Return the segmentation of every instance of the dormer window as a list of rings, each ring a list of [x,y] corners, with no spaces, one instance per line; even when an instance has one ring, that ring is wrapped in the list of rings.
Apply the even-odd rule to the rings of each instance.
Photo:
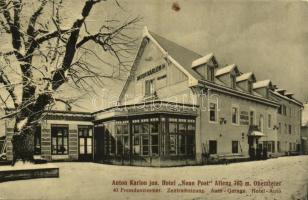
[[[236,76],[233,74],[231,74],[231,88],[234,89],[236,88]]]
[[[213,82],[214,80],[214,67],[212,67],[208,66],[208,72],[207,76],[209,76],[207,78],[208,80]]]
[[[146,80],[145,83],[145,96],[149,96],[154,95],[155,91],[154,83],[154,79],[150,79],[152,80]]]
[[[252,81],[248,81],[248,92],[251,93],[252,93],[253,89],[253,82]]]

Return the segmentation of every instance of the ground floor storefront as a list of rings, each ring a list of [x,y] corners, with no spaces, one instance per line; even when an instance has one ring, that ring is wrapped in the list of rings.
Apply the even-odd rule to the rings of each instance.
[[[36,157],[44,159],[48,161],[85,161],[105,163],[119,165],[154,166],[174,166],[206,164],[209,159],[214,159],[244,160],[265,158],[292,154],[289,152],[299,152],[294,143],[289,142],[290,151],[286,152],[281,151],[282,144],[274,137],[269,137],[264,133],[260,132],[257,127],[250,127],[246,129],[242,129],[232,133],[215,134],[211,138],[207,135],[213,131],[206,127],[201,130],[200,125],[203,121],[200,117],[198,108],[188,105],[173,105],[169,103],[165,103],[158,105],[146,104],[141,107],[132,106],[107,110],[96,113],[90,113],[54,111],[49,113],[37,128],[35,132],[34,147]],[[13,123],[9,121],[6,125],[6,155],[8,160],[12,160],[12,144],[10,143],[13,133]]]
[[[94,160],[108,163],[134,165],[147,165],[152,166],[175,165],[195,164],[195,116],[184,116],[165,114],[153,114],[151,115],[144,115],[112,119],[103,122],[99,122],[95,125],[94,132],[96,140],[96,148],[94,154]]]

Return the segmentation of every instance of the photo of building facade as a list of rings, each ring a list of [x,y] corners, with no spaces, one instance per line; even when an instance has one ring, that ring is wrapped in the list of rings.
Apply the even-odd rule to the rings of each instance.
[[[151,166],[170,166],[204,164],[206,159],[248,159],[265,153],[270,157],[274,157],[293,154],[300,152],[301,136],[301,112],[303,107],[302,103],[295,99],[292,94],[278,87],[270,80],[258,80],[253,72],[243,72],[236,64],[221,66],[213,53],[203,56],[149,31],[145,28],[143,32],[143,37],[129,76],[123,88],[118,101],[118,105],[94,112],[54,111],[48,111],[36,132],[35,143],[36,155],[48,160],[81,161],[94,161],[115,164]],[[7,159],[12,159],[12,146],[9,142],[13,133],[13,122],[6,120]]]

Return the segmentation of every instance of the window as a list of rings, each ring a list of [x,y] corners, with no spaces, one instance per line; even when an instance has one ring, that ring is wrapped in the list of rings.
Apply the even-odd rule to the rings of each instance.
[[[52,125],[51,129],[52,141],[52,154],[55,155],[59,155],[68,154],[68,126],[66,125]]]
[[[231,88],[235,89],[236,87],[236,76],[231,74]]]
[[[34,141],[34,154],[36,155],[40,155],[41,153],[41,126],[37,126],[35,130]]]
[[[259,120],[259,127],[260,131],[262,131],[263,133],[264,129],[264,121],[263,116],[261,113]]]
[[[232,153],[238,153],[238,141],[232,141]]]
[[[194,155],[195,135],[195,120],[193,119],[169,118],[169,154],[172,155]]]
[[[264,147],[266,147],[268,152],[275,153],[275,142],[273,141],[264,141],[264,145],[263,143]]]
[[[292,126],[290,124],[288,127],[288,133],[291,134],[292,134]]]
[[[217,141],[215,140],[209,140],[209,154],[217,154]]]
[[[282,127],[280,122],[279,121],[278,133],[282,133],[282,129],[281,131]]]
[[[277,141],[277,151],[280,152],[281,152],[280,143],[280,141]]]
[[[282,106],[281,104],[278,108],[278,113],[281,114],[282,114]]]
[[[282,111],[283,115],[287,115],[287,110],[286,112],[287,107],[284,105],[282,105]]]
[[[91,155],[92,153],[92,127],[90,126],[78,126],[78,130],[79,146],[79,154],[82,155]]]
[[[209,113],[210,117],[209,117],[211,122],[217,122],[217,104],[215,103],[210,103],[209,107],[210,109],[209,108]]]
[[[214,67],[212,67],[208,66],[207,70],[208,68],[208,80],[210,81],[214,81]]]
[[[250,116],[250,125],[255,125],[255,112],[251,110],[249,116],[250,114],[249,118]]]
[[[286,135],[288,131],[288,127],[286,123],[285,125],[285,130],[284,131]]]
[[[238,114],[238,108],[236,107],[232,107],[232,123],[234,124],[238,124],[238,116],[239,112]]]
[[[170,147],[169,152],[171,155],[174,154],[172,155],[176,154],[176,135],[170,135],[170,139],[169,137],[170,141]]]
[[[116,150],[117,155],[128,155],[129,153],[130,146],[129,143],[129,135],[128,137],[129,129],[129,121],[127,120],[116,121],[116,143],[117,145]]]
[[[143,135],[141,136],[142,138],[142,155],[146,156],[149,155],[149,136],[147,135]]]
[[[145,83],[145,96],[149,96],[154,94],[155,90],[154,85],[154,79],[150,80],[146,80]]]
[[[104,125],[104,145],[104,154],[108,156],[109,155],[114,155],[116,151],[116,141],[115,132],[111,131],[114,129],[112,129],[113,125],[109,122],[105,122]]]
[[[251,93],[252,93],[253,89],[253,82],[252,81],[248,81],[248,92]]]
[[[268,128],[271,128],[271,123],[272,119],[271,118],[271,114],[268,114]]]

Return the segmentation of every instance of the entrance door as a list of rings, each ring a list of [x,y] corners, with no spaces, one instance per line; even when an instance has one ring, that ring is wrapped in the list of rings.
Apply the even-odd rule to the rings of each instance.
[[[81,126],[79,127],[78,128],[78,141],[79,157],[78,157],[80,161],[89,161],[93,160],[93,140],[92,127],[86,126]]]
[[[99,126],[94,128],[94,134],[95,148],[94,157],[95,161],[102,161],[104,157],[104,137],[107,137],[107,133],[105,132],[104,127]]]

